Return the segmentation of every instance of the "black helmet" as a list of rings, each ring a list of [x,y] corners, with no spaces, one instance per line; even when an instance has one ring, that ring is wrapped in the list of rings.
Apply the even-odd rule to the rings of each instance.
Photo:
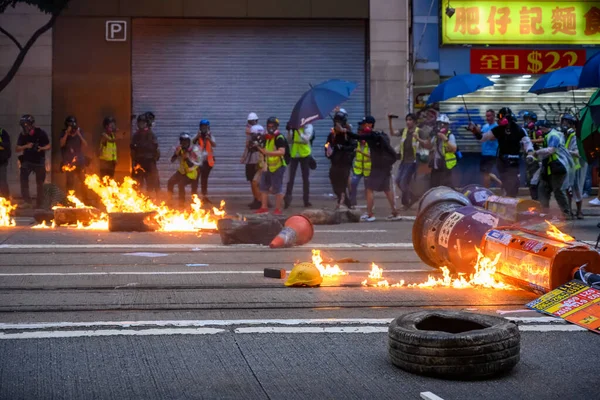
[[[548,128],[552,128],[552,124],[550,121],[546,120],[540,120],[536,122],[535,126],[539,128],[541,127]]]
[[[279,126],[279,121],[276,117],[272,116],[274,117],[269,117],[267,120],[267,125],[270,124],[275,124],[278,128]]]
[[[536,113],[534,112],[530,112],[529,114],[529,118],[534,121],[537,121],[538,118]]]
[[[155,119],[155,115],[151,112],[146,112],[145,114],[147,122],[151,125],[154,124]]]
[[[113,123],[117,124],[116,123],[116,119],[114,117],[110,116],[109,117],[105,117],[103,121],[103,127],[105,128],[109,125]]]
[[[348,116],[345,112],[339,111],[335,113],[333,120],[334,122],[338,122],[342,124],[346,124]]]
[[[28,114],[26,114],[22,116],[20,120],[20,125],[22,125],[27,124],[32,125],[35,123],[35,119],[32,115]]]
[[[561,117],[561,121],[564,120],[566,120],[573,124],[576,124],[577,122],[576,118],[573,115],[569,114],[565,114]]]
[[[148,123],[149,122],[147,114],[141,114],[137,116],[137,122],[144,122]]]
[[[69,115],[71,116],[67,116],[64,123],[65,124],[65,128],[70,126],[75,128],[76,126],[77,128],[77,120],[75,116]]]
[[[510,121],[511,120],[513,120],[513,114],[512,110],[508,107],[502,107],[499,111],[497,115],[498,119],[501,119],[506,118]]]

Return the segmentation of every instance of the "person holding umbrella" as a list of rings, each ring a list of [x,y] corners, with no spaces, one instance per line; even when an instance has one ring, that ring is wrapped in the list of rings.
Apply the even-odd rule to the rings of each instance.
[[[293,129],[289,121],[286,127],[288,143],[291,143],[291,158],[289,168],[289,178],[284,199],[284,208],[288,208],[291,203],[294,183],[298,166],[300,164],[303,184],[303,196],[304,206],[308,207],[312,206],[309,200],[309,191],[310,187],[309,180],[310,165],[312,158],[311,139],[313,135],[313,128],[312,124],[308,123],[303,124],[299,129]]]

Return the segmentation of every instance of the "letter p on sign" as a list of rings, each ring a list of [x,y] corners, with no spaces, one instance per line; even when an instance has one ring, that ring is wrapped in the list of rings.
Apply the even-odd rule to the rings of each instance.
[[[106,41],[113,42],[123,42],[127,40],[127,21],[106,21]]]

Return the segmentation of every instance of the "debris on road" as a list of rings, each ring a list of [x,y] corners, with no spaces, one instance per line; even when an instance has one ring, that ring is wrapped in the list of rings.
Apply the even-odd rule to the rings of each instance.
[[[323,281],[323,277],[321,276],[320,272],[314,264],[307,262],[302,262],[294,265],[293,269],[292,269],[288,278],[285,283],[285,286],[292,287],[316,287],[320,285]]]
[[[286,271],[285,269],[281,269],[265,268],[264,271],[264,277],[271,278],[280,279],[284,279],[286,276]]]
[[[226,245],[239,244],[252,244],[269,245],[275,236],[279,234],[283,227],[283,225],[278,218],[260,218],[239,220],[227,218],[221,219],[217,222],[217,228],[220,235],[222,244]]]
[[[308,243],[312,240],[314,233],[314,229],[313,225],[309,219],[302,215],[296,215],[287,219],[283,228],[270,244],[270,248],[284,248],[302,245]]]

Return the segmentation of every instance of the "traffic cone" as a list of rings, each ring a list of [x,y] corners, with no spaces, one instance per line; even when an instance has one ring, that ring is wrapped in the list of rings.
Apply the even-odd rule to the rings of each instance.
[[[292,247],[296,245],[302,245],[311,241],[314,234],[314,229],[312,224],[309,219],[301,215],[296,215],[287,219],[284,227],[278,235],[274,238],[270,244],[270,248],[277,248]]]

